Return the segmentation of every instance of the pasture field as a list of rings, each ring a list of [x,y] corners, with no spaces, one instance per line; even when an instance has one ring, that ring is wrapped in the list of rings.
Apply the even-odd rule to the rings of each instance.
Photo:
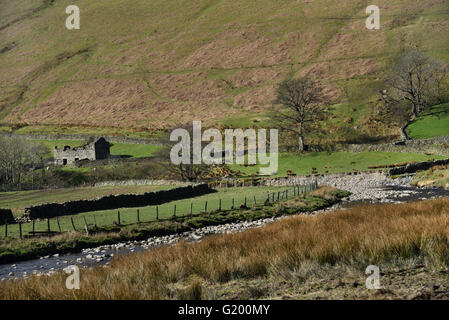
[[[334,173],[360,171],[368,171],[370,166],[398,164],[403,162],[426,161],[432,159],[443,159],[446,157],[435,155],[430,155],[406,153],[380,152],[362,152],[358,153],[342,152],[310,152],[302,155],[290,153],[279,153],[279,165],[278,172],[273,176],[285,176],[287,171],[289,170],[298,175],[308,175],[312,173],[312,169],[316,167],[316,172],[320,174],[329,173]],[[258,174],[260,165],[248,166],[238,165],[234,164],[229,166],[234,170],[239,170],[243,173],[249,175],[254,174]]]
[[[156,145],[146,144],[137,144],[117,143],[113,143],[110,149],[111,155],[116,156],[121,156],[137,158],[148,157],[152,156],[155,152],[162,148]],[[53,154],[52,151],[55,146],[59,148],[63,148],[64,146],[77,147],[82,145],[86,142],[82,140],[33,140],[36,142],[43,144],[49,148],[49,152],[47,156],[50,158]]]
[[[136,208],[125,208],[87,212],[74,215],[59,217],[59,222],[62,231],[73,231],[73,226],[71,220],[72,217],[77,230],[83,230],[85,223],[84,218],[89,225],[95,225],[98,227],[105,227],[112,226],[118,222],[118,212],[120,212],[120,225],[128,225],[137,223],[137,209],[139,213],[140,222],[150,222],[158,220],[164,220],[172,218],[174,214],[174,208],[176,205],[176,213],[177,217],[190,215],[192,204],[192,214],[194,215],[202,213],[206,211],[211,212],[219,209],[221,199],[221,206],[222,210],[228,210],[232,208],[233,200],[235,209],[246,202],[248,207],[263,204],[266,199],[267,193],[275,193],[275,200],[277,200],[277,192],[281,193],[289,189],[288,197],[293,197],[293,187],[250,187],[228,188],[218,189],[217,193],[208,194],[193,198],[173,201],[157,206],[148,206]],[[8,225],[8,237],[19,237],[19,226],[15,224],[13,225]],[[48,230],[47,220],[35,221],[35,231],[44,231]],[[32,231],[33,223],[24,223],[22,227],[23,234],[26,235]],[[55,217],[50,220],[50,231],[59,232],[59,228]],[[5,234],[5,226],[0,226],[0,238]],[[64,199],[65,193],[58,198]],[[23,204],[25,200],[17,203]],[[80,194],[86,190],[80,190]]]
[[[47,203],[60,203],[75,200],[88,200],[109,195],[130,194],[140,194],[148,192],[171,189],[178,186],[162,186],[140,185],[135,185],[131,186],[115,186],[93,187],[62,188],[41,190],[21,191],[0,192],[0,208],[5,208],[12,209],[15,214],[23,213],[23,209],[27,207]]]
[[[430,110],[422,115],[415,121],[407,127],[408,135],[413,139],[423,139],[441,136],[445,136],[449,135],[449,103],[433,106]]]

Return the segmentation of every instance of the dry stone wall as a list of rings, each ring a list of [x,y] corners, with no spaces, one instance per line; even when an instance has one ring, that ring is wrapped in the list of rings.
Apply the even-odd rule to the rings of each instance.
[[[431,153],[443,155],[449,155],[449,136],[443,136],[434,138],[415,140],[410,140],[404,141],[400,143],[372,144],[353,144],[341,146],[342,150],[350,152],[363,152],[367,151],[390,152],[413,153]]]
[[[201,185],[183,187],[153,192],[149,192],[137,195],[133,194],[119,195],[112,195],[93,200],[83,200],[71,201],[63,203],[51,203],[30,207],[25,209],[25,217],[29,219],[35,219],[50,218],[58,216],[78,214],[78,213],[122,208],[139,207],[153,205],[157,205],[176,200],[184,199],[215,192],[217,191],[212,189],[206,184],[199,184]]]
[[[435,166],[445,165],[449,165],[449,159],[445,159],[443,160],[428,161],[426,162],[412,163],[405,166],[398,167],[393,169],[389,170],[389,174],[392,175],[398,175],[410,173],[414,173],[421,170],[427,170]]]
[[[2,225],[6,223],[13,223],[15,220],[11,210],[9,209],[0,209],[0,225]]]
[[[87,140],[94,136],[82,134],[47,134],[49,135],[41,134],[24,134],[4,133],[0,133],[0,137],[8,137],[17,136],[22,137],[26,139],[39,140]],[[114,136],[102,136],[108,141],[114,143],[139,144],[147,144],[163,146],[168,145],[170,142],[163,139],[144,139],[124,137]]]

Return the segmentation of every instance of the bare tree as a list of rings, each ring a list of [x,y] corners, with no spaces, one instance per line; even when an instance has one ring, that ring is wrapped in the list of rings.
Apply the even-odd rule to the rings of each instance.
[[[22,185],[22,179],[26,172],[36,166],[43,164],[45,156],[49,150],[45,147],[20,137],[14,136],[10,138],[0,138],[0,179],[2,183],[3,189],[12,189],[10,188],[20,189]]]
[[[323,107],[325,100],[321,87],[315,82],[308,78],[302,78],[298,79],[288,80],[282,82],[277,89],[277,97],[274,104],[283,106],[280,108],[274,108],[273,119],[282,129],[294,133],[298,138],[298,149],[300,152],[306,150],[305,141],[305,135],[310,132],[313,127],[321,120],[325,119],[325,111]]]
[[[427,55],[416,50],[410,50],[402,55],[392,69],[386,81],[386,89],[381,92],[383,97],[390,108],[400,107],[404,102],[411,106],[411,110],[407,112],[405,125],[400,129],[404,139],[408,139],[405,129],[413,121],[428,107],[435,103],[442,100],[442,93],[441,86],[443,81],[447,76],[447,67],[440,61],[433,60]]]
[[[159,158],[164,165],[167,171],[173,176],[177,179],[190,182],[197,181],[209,175],[213,166],[203,163],[201,159],[198,155],[194,154],[194,152],[190,152],[190,163],[183,163],[175,164],[171,162],[170,155],[171,148],[174,144],[174,141],[169,143],[170,146],[162,149],[155,153],[155,157]],[[190,137],[194,136],[193,135],[193,129],[191,125],[187,125],[182,128],[185,129],[189,132]],[[191,151],[193,150],[193,141],[191,138],[189,145]],[[203,145],[203,142],[200,143]]]
[[[168,170],[178,178],[184,181],[188,181],[190,182],[197,181],[206,175],[210,172],[210,166],[203,164],[183,164],[181,163],[177,165],[172,164],[168,166]]]

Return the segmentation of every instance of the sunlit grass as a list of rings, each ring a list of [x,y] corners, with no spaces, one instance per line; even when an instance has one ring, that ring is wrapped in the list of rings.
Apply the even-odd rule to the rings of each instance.
[[[318,266],[341,265],[378,265],[413,260],[423,264],[428,268],[447,268],[449,264],[448,218],[449,210],[449,200],[433,200],[414,203],[394,205],[366,205],[328,214],[312,216],[295,216],[258,229],[254,229],[238,234],[214,236],[195,244],[181,243],[177,245],[115,258],[109,268],[98,267],[82,271],[80,290],[70,291],[64,287],[66,276],[61,273],[48,277],[30,277],[29,279],[0,283],[0,299],[156,299],[174,297],[173,285],[193,279],[200,279],[209,286],[234,280],[273,277],[279,279],[295,273],[304,265],[313,263]]]

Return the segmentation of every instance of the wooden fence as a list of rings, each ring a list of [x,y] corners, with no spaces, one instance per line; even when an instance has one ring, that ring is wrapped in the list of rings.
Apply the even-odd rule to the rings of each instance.
[[[124,209],[106,213],[92,212],[69,216],[60,216],[52,218],[38,219],[25,223],[6,224],[0,226],[0,237],[9,238],[27,238],[35,236],[52,235],[70,231],[83,232],[89,234],[89,230],[96,227],[105,227],[117,225],[122,226],[140,223],[144,223],[168,220],[178,217],[184,217],[221,212],[221,211],[261,205],[268,203],[272,204],[280,201],[293,198],[301,194],[312,191],[318,187],[316,181],[309,184],[287,187],[281,191],[269,192],[265,194],[251,195],[241,195],[226,199],[222,199],[218,198],[210,200],[196,201],[197,202],[184,200],[180,203],[170,204],[133,209]]]

